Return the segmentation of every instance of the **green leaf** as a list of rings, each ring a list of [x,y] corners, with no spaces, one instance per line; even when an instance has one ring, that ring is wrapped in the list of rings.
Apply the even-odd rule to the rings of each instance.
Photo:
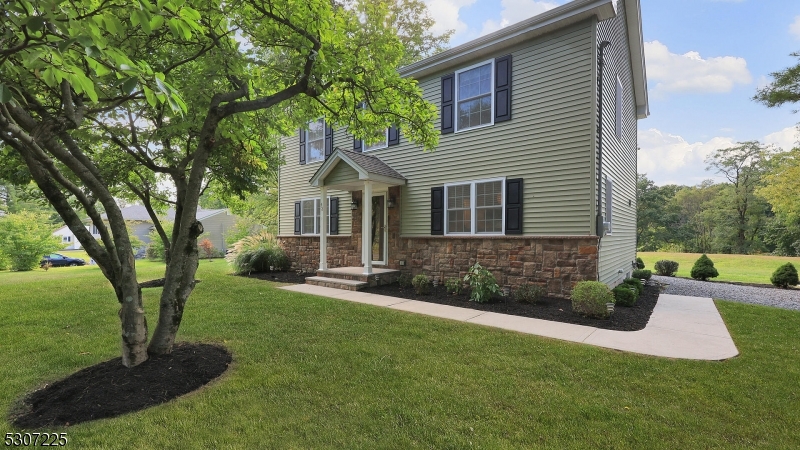
[[[105,26],[109,33],[116,35],[120,33],[123,29],[123,25],[115,16],[111,16],[104,17]]]
[[[92,46],[87,47],[84,49],[86,54],[91,57],[96,58],[101,57],[102,53],[96,46],[92,45]]]
[[[125,94],[129,95],[134,92],[138,84],[138,78],[134,77],[131,77],[124,81],[121,86],[122,89]]]
[[[164,17],[160,15],[154,15],[150,22],[150,26],[152,30],[155,30],[161,27],[164,23]]]
[[[93,39],[89,36],[85,35],[80,35],[75,38],[82,46],[87,47],[91,46],[95,44]]]
[[[132,21],[134,16],[137,18],[138,22],[142,29],[146,34],[151,34],[152,30],[150,26],[150,14],[145,10],[139,9],[139,10],[133,10]]]
[[[58,50],[62,53],[66,51],[75,41],[76,43],[76,39],[72,38],[74,39],[65,39],[58,42],[57,46]]]
[[[9,103],[13,98],[13,96],[11,90],[4,84],[0,83],[0,103]]]
[[[143,88],[145,95],[147,101],[150,106],[154,108],[157,106],[157,99],[154,93],[149,87],[145,86]]]
[[[44,24],[44,18],[41,16],[33,16],[28,19],[26,25],[28,29],[34,32],[39,32],[43,28]]]

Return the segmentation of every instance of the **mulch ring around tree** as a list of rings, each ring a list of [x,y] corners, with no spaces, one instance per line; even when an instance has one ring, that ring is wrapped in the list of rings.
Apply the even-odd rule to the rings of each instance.
[[[463,292],[457,295],[448,294],[445,287],[440,285],[432,289],[429,295],[417,295],[412,287],[401,287],[397,284],[392,284],[366,288],[360,292],[383,295],[491,312],[588,326],[605,329],[623,331],[636,331],[644,329],[657,302],[661,287],[651,280],[646,286],[641,296],[633,307],[616,306],[614,312],[609,319],[596,319],[584,317],[572,311],[571,300],[544,297],[534,305],[518,302],[511,298],[496,297],[487,303],[479,303],[469,300],[469,292]]]
[[[159,279],[151,280],[139,283],[139,287],[142,288],[146,288],[163,287],[165,283],[165,278],[161,278]],[[201,282],[203,280],[195,280],[195,284],[197,284]]]
[[[295,271],[273,271],[271,272],[265,272],[245,274],[237,275],[240,276],[268,281],[293,284],[304,284],[306,277],[316,276],[316,273],[298,273]]]
[[[84,369],[29,394],[11,411],[9,421],[19,428],[32,429],[60,426],[67,426],[98,419],[114,417],[164,403],[200,388],[224,373],[232,361],[232,355],[224,348],[217,345],[198,343],[177,343],[170,355],[151,356],[147,361],[129,369],[122,365],[120,357]]]

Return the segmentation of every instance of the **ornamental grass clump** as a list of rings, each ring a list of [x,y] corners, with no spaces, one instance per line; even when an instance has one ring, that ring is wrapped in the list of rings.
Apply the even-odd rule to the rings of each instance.
[[[718,276],[719,274],[717,270],[714,266],[712,261],[705,253],[695,262],[690,274],[692,278],[700,280],[705,281],[709,278],[713,278]]]
[[[494,295],[502,295],[502,292],[493,274],[476,262],[469,270],[467,274],[464,278],[464,282],[468,283],[471,289],[470,300],[480,303],[484,303],[489,302]]]
[[[576,284],[571,296],[573,311],[586,317],[606,319],[611,316],[606,303],[614,303],[614,296],[610,289],[604,283],[596,281],[584,281]]]
[[[652,276],[652,272],[651,270],[643,269],[637,269],[632,272],[632,277],[637,279],[644,280],[649,280]]]
[[[660,260],[655,263],[654,268],[657,274],[663,276],[668,276],[673,277],[677,272],[679,267],[679,263],[674,261],[668,260]]]
[[[521,303],[536,304],[542,297],[546,295],[546,290],[541,286],[529,284],[525,283],[514,290],[512,295],[515,300]]]
[[[616,305],[621,306],[630,307],[634,306],[638,298],[638,296],[635,286],[628,284],[624,283],[619,285],[612,290]]]
[[[226,259],[237,274],[246,274],[262,272],[279,271],[285,271],[289,269],[291,265],[290,261],[284,250],[279,246],[273,234],[262,232],[244,238],[236,242],[226,257]]]
[[[425,295],[429,294],[432,286],[432,282],[430,278],[423,274],[419,274],[412,279],[411,283],[414,288],[417,295]]]
[[[784,289],[790,286],[797,286],[800,282],[798,278],[798,272],[792,263],[789,262],[779,267],[771,276],[771,283],[776,286]]]

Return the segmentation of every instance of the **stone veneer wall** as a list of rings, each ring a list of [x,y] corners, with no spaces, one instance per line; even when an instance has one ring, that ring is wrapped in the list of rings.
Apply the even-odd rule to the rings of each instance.
[[[500,285],[515,287],[528,282],[546,287],[549,296],[567,298],[578,281],[597,280],[598,266],[598,238],[591,236],[503,236],[469,237],[435,236],[410,237],[400,236],[400,188],[389,189],[389,196],[395,198],[396,207],[388,209],[389,264],[385,267],[414,275],[421,273],[443,279],[454,277],[463,278],[470,266],[477,262],[492,272]],[[362,209],[361,192],[353,192],[353,198],[359,202],[359,208],[352,211],[352,234],[348,236],[329,236],[328,264],[331,268],[361,266],[361,213]],[[319,267],[319,236],[280,236],[279,240],[292,262],[292,269],[313,272]]]

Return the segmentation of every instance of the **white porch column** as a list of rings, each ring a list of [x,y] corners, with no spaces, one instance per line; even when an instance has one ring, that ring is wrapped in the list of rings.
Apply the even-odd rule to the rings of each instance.
[[[327,245],[328,223],[328,211],[327,190],[327,186],[321,186],[320,189],[321,202],[320,227],[320,259],[319,270],[327,270]]]
[[[364,274],[368,275],[372,274],[372,251],[371,247],[372,241],[371,231],[372,225],[372,190],[373,186],[371,181],[365,181],[364,186],[362,202],[362,260],[364,267]]]

